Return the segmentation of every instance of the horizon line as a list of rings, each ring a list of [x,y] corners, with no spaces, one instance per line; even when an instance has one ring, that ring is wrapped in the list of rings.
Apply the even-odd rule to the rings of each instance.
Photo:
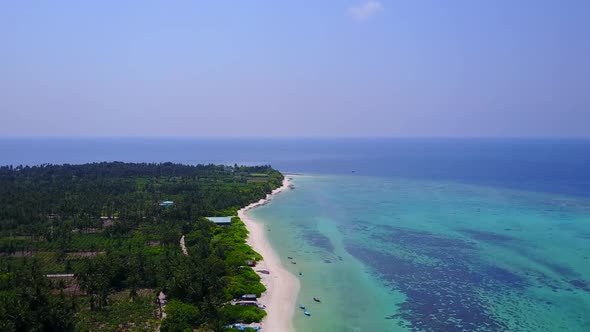
[[[487,139],[502,140],[545,140],[549,139],[554,140],[590,140],[590,135],[586,136],[490,136],[452,136],[448,135],[430,136],[400,136],[389,135],[363,136],[311,136],[307,135],[301,136],[252,136],[248,135],[240,136],[192,136],[154,135],[150,136],[136,135],[119,136],[113,135],[111,136],[105,135],[15,135],[0,135],[0,139],[200,139],[213,140],[236,139],[283,139],[287,140],[296,139],[324,139],[328,140],[335,139],[479,139],[483,140]]]

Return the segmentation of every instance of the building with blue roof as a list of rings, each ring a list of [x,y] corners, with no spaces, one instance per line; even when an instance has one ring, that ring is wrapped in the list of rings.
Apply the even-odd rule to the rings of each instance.
[[[207,217],[205,218],[219,226],[226,226],[231,225],[231,219],[234,217],[230,216],[228,217]]]

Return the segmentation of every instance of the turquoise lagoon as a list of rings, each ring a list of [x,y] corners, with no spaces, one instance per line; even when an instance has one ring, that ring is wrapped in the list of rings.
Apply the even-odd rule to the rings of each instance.
[[[298,301],[310,308],[311,318],[297,312],[295,325],[299,331],[549,331],[590,331],[590,139],[354,138],[77,138],[0,138],[0,164],[84,163],[105,161],[245,164],[250,165],[270,164],[280,170],[316,175],[295,177],[296,189],[279,195],[272,203],[251,212],[268,226],[270,240],[288,268],[300,278],[302,286]],[[287,256],[293,256],[298,264],[291,264]],[[323,299],[320,305],[313,301],[313,296]]]
[[[287,268],[300,279],[302,287],[297,302],[305,305],[312,314],[309,318],[297,309],[294,323],[298,331],[590,331],[590,200],[586,197],[574,197],[456,183],[371,176],[339,175],[294,176],[295,189],[279,195],[269,204],[252,211],[252,216],[265,224],[270,241]],[[314,302],[313,297],[321,298],[321,303]]]

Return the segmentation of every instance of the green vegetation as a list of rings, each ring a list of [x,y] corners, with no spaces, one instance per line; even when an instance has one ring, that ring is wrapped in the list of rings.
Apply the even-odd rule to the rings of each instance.
[[[202,165],[192,166],[173,164],[131,164],[118,162],[81,165],[46,165],[34,167],[0,167],[0,303],[0,331],[125,331],[151,331],[160,325],[161,331],[180,331],[198,329],[205,331],[222,331],[228,323],[260,321],[266,312],[255,307],[230,306],[229,301],[246,293],[260,294],[265,290],[258,275],[245,263],[262,258],[246,244],[247,230],[239,218],[233,218],[231,226],[219,227],[203,218],[207,216],[232,216],[241,207],[264,197],[282,183],[283,175],[268,166],[257,167]],[[160,321],[160,307],[156,298],[162,290],[170,301],[166,309],[167,318]],[[189,256],[182,255],[178,239],[184,234]],[[171,207],[163,207],[158,204],[166,200],[175,201]],[[56,273],[73,275],[47,277]]]
[[[151,290],[141,290],[134,301],[129,301],[129,291],[124,291],[110,296],[111,304],[108,309],[102,310],[82,310],[79,314],[79,320],[76,329],[80,331],[93,331],[97,330],[106,331],[119,331],[123,330],[144,331],[154,331],[158,323],[154,315],[154,298]]]
[[[196,306],[183,303],[179,301],[173,300],[166,307],[167,318],[162,322],[161,331],[165,332],[169,332],[191,330],[195,326],[199,326],[202,321],[199,309]]]
[[[227,321],[237,321],[241,320],[245,323],[259,322],[267,313],[263,310],[253,306],[239,306],[225,305],[222,310],[222,314]]]
[[[72,318],[76,305],[75,299],[66,297],[62,291],[57,295],[52,295],[49,281],[40,271],[39,259],[31,259],[18,264],[17,268],[10,269],[5,263],[0,266],[0,331],[40,331],[44,330],[53,331],[65,331],[72,330],[75,323]]]

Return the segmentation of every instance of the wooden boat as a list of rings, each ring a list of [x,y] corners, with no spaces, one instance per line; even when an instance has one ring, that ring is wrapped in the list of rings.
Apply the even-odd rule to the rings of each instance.
[[[321,302],[321,300],[319,298],[315,297],[312,299],[316,302]]]

